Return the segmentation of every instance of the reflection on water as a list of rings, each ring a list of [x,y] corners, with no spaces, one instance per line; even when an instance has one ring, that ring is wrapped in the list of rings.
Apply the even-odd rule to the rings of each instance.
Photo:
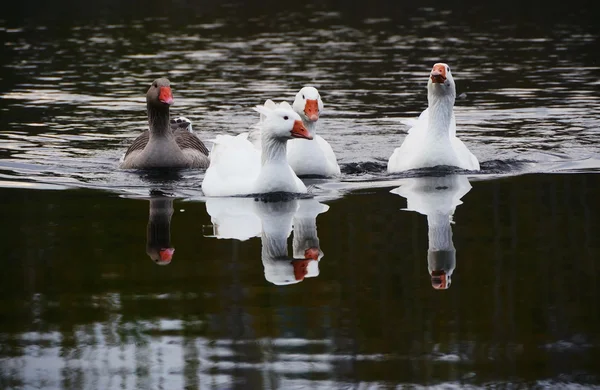
[[[150,205],[147,230],[146,252],[155,263],[161,265],[166,265],[171,263],[175,248],[171,247],[171,238],[170,234],[171,218],[173,214],[173,199],[158,196],[149,199]]]
[[[438,289],[446,289],[450,287],[452,274],[456,266],[456,251],[452,239],[452,229],[453,217],[456,207],[462,204],[461,200],[472,188],[466,176],[458,175],[449,175],[441,177],[426,177],[405,179],[402,184],[391,192],[407,199],[407,206],[404,210],[417,212],[427,216],[428,230],[428,241],[427,262],[433,288]]]
[[[206,199],[206,211],[211,217],[212,233],[207,236],[224,239],[235,239],[243,241],[253,237],[259,236],[261,231],[261,221],[254,209],[255,200],[252,198],[234,197],[230,198],[210,197]]]
[[[211,218],[213,232],[207,237],[224,238],[231,238],[243,241],[253,237],[260,236],[261,240],[261,257],[264,269],[264,275],[266,280],[276,285],[283,285],[294,284],[302,281],[307,277],[314,277],[319,275],[319,263],[324,254],[321,250],[317,233],[317,216],[330,208],[314,199],[295,199],[283,201],[267,201],[250,198],[207,198],[206,203],[206,209]],[[293,231],[293,254],[289,257],[288,240]]]
[[[320,248],[316,228],[316,218],[319,213],[327,211],[328,207],[313,199],[308,200],[294,200],[286,202],[255,202],[257,214],[260,216],[262,228],[261,241],[262,247],[261,256],[265,273],[265,278],[270,282],[277,285],[284,285],[293,284],[303,281],[305,277],[313,277],[319,275],[319,263],[323,254]],[[293,243],[293,257],[289,257],[287,242],[289,236],[292,231],[292,225],[294,234]]]
[[[389,193],[390,187],[356,191],[322,205],[301,200],[274,205],[250,199],[251,213],[258,219],[258,238],[241,240],[203,237],[201,228],[212,224],[205,202],[173,199],[171,233],[177,247],[176,258],[167,268],[150,265],[142,243],[146,242],[149,200],[119,197],[107,192],[84,190],[38,191],[27,189],[2,189],[3,221],[0,232],[6,243],[0,262],[0,388],[232,388],[331,388],[415,386],[532,387],[600,384],[597,363],[600,358],[600,307],[592,304],[600,297],[597,261],[600,251],[595,239],[600,233],[600,176],[592,174],[570,175],[522,175],[508,180],[470,181],[473,189],[464,197],[465,205],[456,207],[469,186],[460,175],[446,183],[402,182],[400,188],[414,186],[406,201],[409,209],[426,211],[440,207],[441,249],[449,250],[449,216],[454,214],[452,241],[458,252],[458,270],[452,274],[452,287],[441,293],[431,288],[431,279],[425,272],[425,253],[432,247],[426,218],[415,212],[399,212],[403,199]],[[318,265],[319,277],[280,287],[266,280],[262,255],[264,242],[282,237],[272,245],[284,259],[286,280],[294,280],[293,258]],[[167,222],[171,206],[163,202],[162,222]],[[316,247],[327,255],[317,263]],[[444,192],[455,184],[461,190]]]

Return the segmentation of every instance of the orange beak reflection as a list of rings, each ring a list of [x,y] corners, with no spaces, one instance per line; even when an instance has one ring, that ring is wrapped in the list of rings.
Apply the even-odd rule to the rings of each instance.
[[[314,99],[307,99],[305,103],[305,107],[304,112],[308,119],[313,122],[318,120],[319,119],[319,115],[318,100]]]
[[[160,263],[161,264],[165,265],[170,263],[175,250],[174,248],[164,248],[160,250],[159,249]]]
[[[446,67],[442,64],[435,64],[432,69],[430,77],[433,84],[434,83],[443,83],[445,82],[447,77],[446,72]]]
[[[306,249],[304,254],[305,258],[305,259],[318,260],[319,256],[319,249],[315,247],[311,247],[311,248]]]
[[[301,281],[304,279],[308,272],[308,264],[314,260],[307,259],[305,260],[293,260],[292,263],[293,268],[294,272],[294,276],[296,281]]]
[[[161,102],[169,105],[173,104],[173,98],[172,94],[171,89],[170,87],[160,87],[159,98]]]
[[[448,288],[448,284],[446,272],[443,270],[436,270],[431,272],[431,279],[432,287],[437,290],[444,290]]]
[[[294,123],[291,133],[292,137],[297,138],[302,138],[310,140],[314,139],[313,138],[304,125],[301,120],[295,120]]]

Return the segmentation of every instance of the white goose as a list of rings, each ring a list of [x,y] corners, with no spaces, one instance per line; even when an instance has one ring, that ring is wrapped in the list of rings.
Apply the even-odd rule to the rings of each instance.
[[[456,136],[456,126],[453,108],[456,95],[455,85],[449,66],[443,63],[436,63],[431,71],[428,83],[428,107],[414,123],[402,145],[394,151],[388,162],[388,172],[393,173],[412,169],[432,167],[442,165],[456,167],[469,170],[479,170],[480,166],[478,160]]]
[[[324,106],[319,93],[317,89],[313,87],[303,87],[296,95],[295,99],[291,108],[300,115],[305,126],[313,139],[308,142],[301,140],[293,140],[288,143],[287,157],[290,165],[294,171],[298,176],[306,176],[310,175],[330,177],[340,174],[340,169],[334,152],[329,143],[320,136],[316,135],[317,123]],[[269,109],[284,108],[290,108],[290,106],[286,101],[278,104],[269,99],[265,102],[264,107]],[[260,148],[258,137],[253,135],[255,145]]]
[[[206,172],[202,185],[203,192],[207,196],[230,196],[277,192],[307,193],[306,187],[289,166],[286,156],[287,147],[286,142],[293,138],[304,138],[310,140],[313,138],[302,123],[300,116],[290,109],[278,108],[273,110],[257,105],[255,109],[265,118],[259,123],[261,130],[261,150],[260,154],[248,139],[248,134],[244,133],[237,136],[221,135],[216,137],[211,153],[210,165]]]

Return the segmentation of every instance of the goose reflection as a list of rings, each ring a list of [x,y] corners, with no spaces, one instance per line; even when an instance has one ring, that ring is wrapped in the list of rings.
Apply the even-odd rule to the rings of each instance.
[[[324,255],[320,248],[316,219],[318,215],[327,211],[330,207],[312,199],[293,200],[270,202],[248,198],[212,198],[207,200],[206,206],[213,225],[213,238],[232,238],[240,240],[246,240],[255,236],[260,236],[262,245],[261,256],[266,280],[276,285],[288,285],[298,283],[309,277],[319,276],[319,261]],[[293,231],[292,251],[293,255],[289,257],[288,240]]]
[[[305,261],[305,270],[304,277],[314,277],[319,275],[319,262],[324,254],[320,249],[319,240],[317,233],[317,226],[316,219],[319,214],[329,211],[329,206],[318,202],[314,198],[300,201],[296,212],[293,219],[293,254],[296,259],[303,257],[311,259]]]
[[[313,277],[319,275],[319,262],[323,255],[320,249],[316,228],[316,219],[317,215],[328,210],[328,206],[321,204],[313,199],[279,202],[265,202],[259,201],[255,203],[255,209],[261,221],[261,239],[262,247],[261,254],[266,280],[276,285],[287,285],[301,282],[307,277]],[[293,257],[288,256],[288,238],[293,229],[294,234],[293,243]]]
[[[450,287],[452,274],[456,266],[456,251],[453,244],[451,223],[456,207],[462,203],[461,199],[472,188],[466,176],[460,175],[451,175],[442,177],[424,177],[407,179],[397,188],[390,191],[407,199],[406,211],[414,211],[427,216],[429,248],[427,253],[428,269],[431,276],[432,287],[436,289],[446,289]]]
[[[150,201],[149,218],[147,228],[147,233],[146,252],[151,259],[157,264],[162,265],[166,265],[171,262],[175,249],[171,247],[170,238],[170,230],[171,218],[173,214],[173,199],[164,197],[151,197]]]
[[[243,241],[260,236],[261,230],[261,222],[254,209],[254,204],[256,201],[252,198],[208,198],[206,202],[206,208],[208,213],[211,217],[212,229],[212,234],[206,236],[222,239],[235,239]]]

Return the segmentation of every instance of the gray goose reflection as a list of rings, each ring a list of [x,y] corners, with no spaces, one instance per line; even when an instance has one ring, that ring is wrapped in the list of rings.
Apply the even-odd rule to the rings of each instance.
[[[428,269],[431,276],[432,287],[436,289],[446,289],[450,287],[452,274],[456,266],[456,251],[453,244],[451,223],[456,207],[462,203],[461,199],[472,188],[466,176],[462,175],[451,175],[442,177],[428,177],[412,178],[404,180],[401,186],[390,191],[407,199],[406,211],[414,211],[427,216],[429,248],[427,253]]]
[[[170,230],[171,218],[173,214],[173,199],[165,197],[152,197],[150,200],[149,218],[147,228],[147,233],[146,252],[155,263],[161,265],[166,265],[170,263],[175,249],[171,247],[170,238]]]
[[[261,256],[266,280],[276,285],[287,285],[301,282],[307,277],[314,277],[319,275],[319,261],[324,255],[321,250],[317,231],[316,216],[329,210],[329,206],[320,203],[313,199],[308,199],[268,202],[247,198],[209,198],[206,203],[207,211],[211,216],[213,227],[212,237],[224,239],[231,238],[243,241],[260,235],[262,245]],[[288,239],[293,230],[293,256],[289,256],[288,245]]]

